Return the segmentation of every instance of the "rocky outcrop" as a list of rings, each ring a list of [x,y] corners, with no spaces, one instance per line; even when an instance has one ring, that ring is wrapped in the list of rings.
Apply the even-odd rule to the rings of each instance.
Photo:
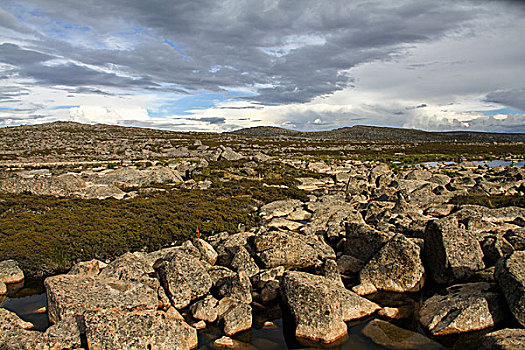
[[[384,244],[394,236],[394,234],[390,232],[381,232],[366,224],[362,224],[348,223],[346,226],[346,240],[344,246],[344,253],[365,262],[374,256],[381,248]]]
[[[321,276],[317,276],[302,272],[295,272],[289,271],[283,275],[280,292],[287,307],[295,320],[295,337],[328,343],[344,337],[347,333],[346,321],[363,317],[372,313],[379,309],[378,305],[363,298]]]
[[[495,273],[495,277],[506,299],[512,313],[521,325],[525,327],[525,251],[517,251],[505,259],[500,259],[496,265]]]
[[[434,220],[428,224],[425,233],[425,245],[424,254],[430,275],[437,283],[444,284],[466,279],[485,267],[483,260],[483,253],[478,242],[472,234],[464,228],[459,226],[457,219],[451,216],[440,219]]]
[[[455,285],[447,288],[445,295],[435,295],[425,301],[420,311],[420,323],[433,335],[441,335],[468,332],[489,328],[501,321],[505,318],[505,305],[502,296],[489,283],[483,282],[473,283]]]
[[[424,284],[425,271],[420,256],[420,247],[410,241],[403,235],[397,235],[386,243],[373,258],[369,260],[360,272],[360,279],[361,283],[372,283],[378,290],[394,292],[415,292],[421,290]]]

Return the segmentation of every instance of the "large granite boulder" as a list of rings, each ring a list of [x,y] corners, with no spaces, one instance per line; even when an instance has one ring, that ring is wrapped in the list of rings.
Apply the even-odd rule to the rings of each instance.
[[[476,271],[481,270],[485,267],[483,260],[483,252],[478,242],[472,234],[464,228],[459,226],[458,220],[455,217],[451,216],[431,221],[427,226],[425,233],[425,245],[424,254],[427,266],[431,276],[437,283],[444,284],[448,284],[471,277]]]
[[[181,320],[171,318],[165,313],[161,311],[140,311],[126,312],[116,309],[100,310],[87,311],[84,315],[87,343],[90,350],[147,349],[178,349],[183,350],[196,348],[198,344],[197,330]]]
[[[86,277],[75,275],[59,275],[47,278],[44,282],[47,294],[48,310],[49,318],[52,323],[56,323],[68,316],[81,316],[86,310],[115,308],[116,307],[128,310],[156,310],[159,306],[157,291],[142,283],[135,281],[125,281],[113,279],[106,279],[98,276]]]
[[[24,275],[22,270],[18,266],[17,262],[14,260],[5,260],[0,262],[0,282],[7,284],[18,283],[24,280]]]
[[[280,288],[281,295],[285,304],[295,320],[295,333],[296,337],[324,343],[331,343],[347,335],[347,327],[345,321],[360,318],[373,313],[380,307],[376,304],[367,300],[323,277],[296,271],[288,271],[283,275]]]
[[[425,271],[420,258],[420,247],[402,235],[397,235],[386,243],[373,258],[369,260],[360,272],[360,279],[361,283],[372,283],[378,290],[394,292],[415,292],[421,290],[424,284],[424,279]]]
[[[525,251],[517,251],[505,259],[500,259],[496,265],[495,277],[506,299],[512,313],[521,325],[525,327]]]
[[[154,266],[158,273],[161,282],[170,299],[173,306],[178,309],[186,307],[194,300],[207,294],[212,286],[212,280],[205,267],[200,260],[190,255],[180,252],[175,252],[162,259],[158,260]]]
[[[482,348],[485,350],[517,350],[525,348],[525,329],[508,329],[508,328],[486,334],[483,339]]]
[[[394,234],[390,232],[381,232],[366,224],[352,223],[347,223],[346,228],[346,240],[344,244],[344,253],[360,260],[366,262],[376,254],[386,242],[392,238]]]
[[[433,335],[440,335],[469,332],[485,329],[493,326],[505,318],[505,305],[502,295],[495,290],[494,286],[486,282],[461,284],[448,287],[445,295],[436,294],[425,301],[420,311],[420,323]]]
[[[291,233],[279,232],[270,232],[254,236],[253,242],[256,254],[259,259],[265,268],[271,268],[279,266],[284,266],[288,268],[301,268],[316,265],[318,253],[311,246],[307,244],[301,239],[301,235]]]

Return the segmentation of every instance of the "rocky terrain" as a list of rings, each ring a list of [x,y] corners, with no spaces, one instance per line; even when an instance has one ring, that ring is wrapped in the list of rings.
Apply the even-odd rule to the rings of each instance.
[[[31,330],[32,325],[6,309],[0,308],[0,349],[191,349],[199,346],[251,348],[245,334],[256,328],[273,327],[272,321],[282,317],[289,338],[288,348],[345,344],[354,325],[363,325],[361,333],[373,346],[391,349],[519,349],[525,347],[525,209],[522,202],[525,191],[525,168],[495,167],[465,161],[433,167],[381,162],[336,156],[323,158],[305,154],[306,147],[318,147],[313,143],[294,141],[295,153],[264,146],[264,138],[241,145],[224,135],[214,142],[186,134],[186,153],[170,162],[142,166],[124,156],[116,166],[81,167],[76,173],[64,165],[35,169],[34,165],[5,166],[0,189],[12,195],[27,192],[77,198],[99,198],[112,206],[110,197],[131,202],[154,189],[171,192],[195,191],[203,195],[220,185],[222,190],[238,180],[247,184],[238,196],[253,196],[252,187],[260,191],[296,191],[279,193],[282,198],[254,201],[251,213],[257,220],[233,230],[187,237],[161,249],[131,251],[108,259],[94,259],[77,262],[64,273],[45,278],[47,313],[52,326],[43,332]],[[5,295],[10,285],[20,281],[21,270],[4,252],[0,257],[0,293]],[[207,329],[217,327],[222,337],[203,344]],[[518,160],[519,151],[506,156]],[[518,151],[521,146],[505,145]],[[338,151],[351,152],[343,147]]]

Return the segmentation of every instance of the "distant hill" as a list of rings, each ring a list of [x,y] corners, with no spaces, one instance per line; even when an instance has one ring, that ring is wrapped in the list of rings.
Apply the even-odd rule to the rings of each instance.
[[[521,133],[497,133],[475,132],[456,131],[448,132],[430,132],[414,129],[393,128],[356,125],[358,126],[346,127],[327,131],[309,132],[305,132],[276,127],[264,126],[241,129],[231,132],[232,134],[249,137],[287,137],[317,139],[336,140],[359,141],[392,142],[501,142],[525,142],[525,134]]]

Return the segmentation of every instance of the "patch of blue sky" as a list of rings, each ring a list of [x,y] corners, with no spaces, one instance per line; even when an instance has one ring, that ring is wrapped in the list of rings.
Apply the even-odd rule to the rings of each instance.
[[[12,110],[15,108],[7,107],[0,107],[0,111],[7,111]]]
[[[516,109],[508,108],[502,108],[498,109],[481,111],[474,111],[476,112],[484,114],[482,115],[491,116],[497,115],[520,114],[524,114],[525,112],[525,111]]]
[[[56,106],[47,108],[44,110],[57,110],[68,109],[76,107],[79,107],[79,105],[62,105],[60,106]]]
[[[177,45],[171,41],[164,39],[163,42],[168,45],[177,53],[182,57],[185,59],[190,59],[191,57],[187,55],[183,52],[184,48],[185,47],[181,45]]]
[[[214,107],[219,103],[224,102],[229,100],[228,96],[224,93],[212,92],[206,90],[192,91],[191,94],[171,100],[167,99],[156,108],[154,109],[148,109],[148,114],[152,117],[156,117],[160,118],[173,115],[192,115],[192,110],[201,110]]]

